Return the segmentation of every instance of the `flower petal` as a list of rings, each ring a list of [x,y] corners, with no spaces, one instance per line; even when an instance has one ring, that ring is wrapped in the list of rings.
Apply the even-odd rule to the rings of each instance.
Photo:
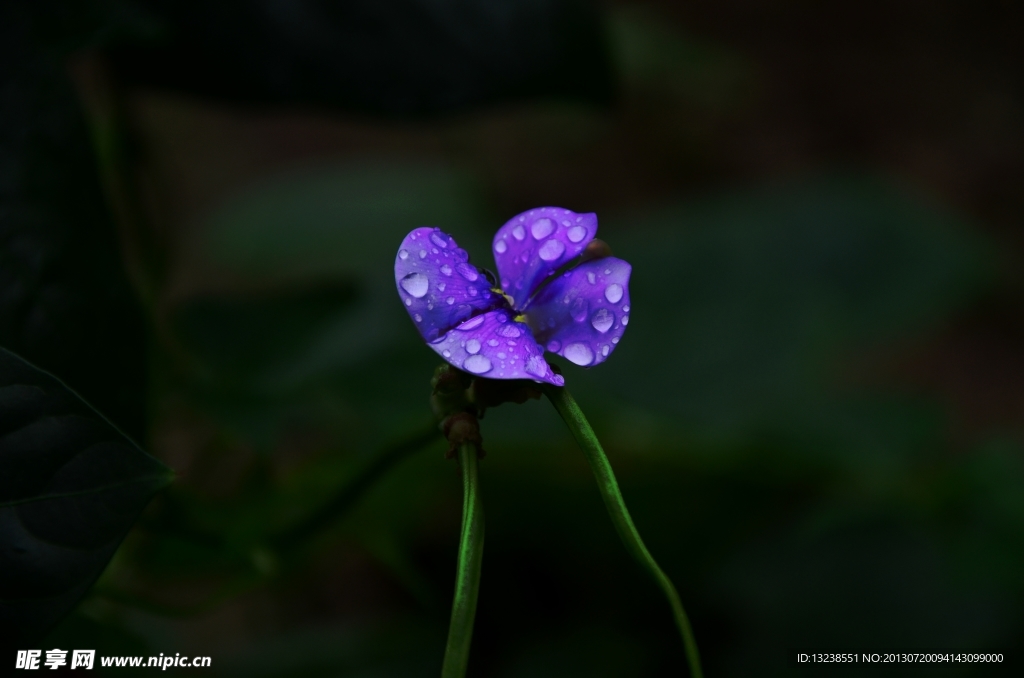
[[[609,257],[586,262],[565,273],[542,289],[525,314],[537,340],[550,351],[559,354],[577,365],[592,366],[603,362],[617,346],[629,321],[630,301],[628,288],[631,266],[620,258]]]
[[[530,210],[514,217],[499,229],[492,243],[492,247],[502,288],[514,300],[513,307],[523,311],[528,300],[542,282],[562,265],[581,253],[597,232],[597,217],[594,213],[579,214],[562,208],[544,207]]]
[[[411,231],[403,241],[395,260],[395,279],[400,297],[420,333],[428,342],[435,340],[463,321],[478,313],[500,307],[505,303],[503,298],[491,291],[488,279],[474,266],[468,262],[468,256],[449,235],[436,228],[422,227]]]
[[[456,367],[472,374],[494,379],[528,379],[550,383],[559,386],[564,385],[564,379],[553,372],[543,356],[543,350],[534,339],[530,328],[524,323],[514,321],[510,312],[502,309],[476,316],[450,331],[440,340],[429,345],[449,363]]]

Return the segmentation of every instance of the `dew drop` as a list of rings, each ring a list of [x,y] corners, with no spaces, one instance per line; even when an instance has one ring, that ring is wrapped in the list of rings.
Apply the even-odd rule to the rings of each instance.
[[[480,315],[468,320],[464,323],[456,328],[457,330],[462,331],[467,331],[475,328],[481,325],[484,321],[484,316]]]
[[[412,301],[410,298],[406,298],[405,300],[405,304],[406,306],[410,306],[412,305]]]
[[[594,358],[594,354],[592,350],[587,344],[578,342],[567,345],[563,352],[563,356],[575,364],[582,366],[590,365]]]
[[[595,284],[596,282],[596,277],[593,271],[587,273],[587,279],[590,284]]]
[[[521,335],[521,331],[516,327],[515,323],[507,325],[500,328],[498,332],[501,336],[512,338],[516,338]]]
[[[560,348],[560,343],[556,340],[551,340],[547,345],[547,350],[554,353],[558,352]]]
[[[570,312],[575,321],[580,322],[584,321],[588,314],[588,304],[585,298],[579,297],[573,303],[570,309]]]
[[[447,248],[448,244],[447,240],[443,237],[439,231],[434,231],[430,236],[431,241],[436,245],[442,248]]]
[[[494,246],[495,251],[499,254],[504,254],[507,250],[507,243],[503,240],[498,240]]]
[[[465,262],[461,262],[456,265],[456,269],[463,277],[469,281],[476,281],[479,277],[479,275],[473,266]]]
[[[626,326],[628,325],[629,317],[624,315],[621,321],[622,326]]]
[[[579,224],[568,229],[567,236],[570,241],[574,243],[578,243],[585,239],[587,233],[587,229]]]
[[[414,315],[414,318],[416,322],[422,322],[422,316],[418,313]]]
[[[608,310],[604,308],[600,308],[591,316],[591,324],[598,332],[603,333],[607,332],[612,326],[614,323],[614,315]]]
[[[480,351],[481,347],[480,342],[476,339],[469,339],[466,344],[466,351],[472,355],[476,354]]]
[[[424,248],[419,251],[419,256],[422,260],[423,259],[427,256],[427,252]]]
[[[447,297],[446,302],[448,305],[453,305],[455,300],[456,299],[452,296],[448,296],[450,297]]]
[[[619,337],[613,337],[611,340],[612,344],[617,344],[619,341]]]
[[[539,257],[543,260],[548,262],[557,260],[565,251],[565,246],[560,240],[554,239],[550,239],[541,246],[538,252]]]
[[[469,295],[474,297],[477,296],[478,292],[476,288],[474,287],[467,287]]]
[[[517,344],[514,340],[510,339],[507,342],[508,345],[512,347],[515,347]]]
[[[442,282],[437,285],[438,290],[442,292],[445,291],[446,285],[446,283]]]
[[[413,297],[418,299],[426,295],[429,287],[429,282],[427,277],[423,273],[415,272],[407,275],[399,282],[400,286]]]
[[[440,267],[440,271],[446,276],[451,276],[452,272],[452,268],[447,264],[445,264]]]
[[[487,342],[489,346],[494,347],[498,346],[499,342],[498,340],[492,338]]]
[[[401,260],[405,260],[408,258],[409,254],[407,250],[403,249],[401,249],[398,254],[398,255]]]
[[[627,304],[622,307],[622,311],[628,313],[630,310],[630,306]]]
[[[512,233],[516,240],[522,241],[525,237],[525,230],[521,224],[518,224],[513,228]]]
[[[555,227],[551,220],[547,218],[542,218],[534,222],[531,228],[531,233],[535,239],[540,240],[551,234],[555,229]]]
[[[444,351],[443,349],[442,355],[446,358],[452,357],[451,356],[451,354],[450,350],[445,349]]]
[[[607,357],[610,351],[610,347],[607,345],[603,345],[601,348],[601,355],[605,357]]]
[[[526,372],[535,376],[542,377],[546,375],[547,371],[547,365],[542,356],[536,355],[532,355],[527,359],[525,367]]]
[[[500,352],[496,354],[499,359],[504,359],[506,358],[506,354],[503,352]]]
[[[616,303],[623,297],[623,291],[622,286],[616,283],[611,283],[605,290],[605,298],[611,303]]]
[[[607,267],[604,271],[605,276],[606,275],[610,275],[611,273],[611,269],[607,269]]]
[[[507,279],[503,279],[502,278],[501,283],[502,288],[507,290],[509,288],[510,284],[509,280]]]
[[[492,363],[488,358],[482,355],[472,355],[463,363],[463,369],[474,374],[483,374],[492,369]]]

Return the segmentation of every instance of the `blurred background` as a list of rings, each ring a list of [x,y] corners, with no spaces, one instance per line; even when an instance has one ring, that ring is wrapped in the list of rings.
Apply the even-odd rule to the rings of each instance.
[[[0,114],[0,343],[62,378],[177,473],[175,484],[155,498],[91,592],[42,645],[97,649],[99,654],[211,655],[210,676],[433,676],[439,672],[453,588],[461,504],[460,474],[432,429],[428,399],[436,355],[423,345],[395,294],[392,259],[403,236],[415,226],[439,225],[489,269],[491,234],[513,214],[545,204],[598,213],[602,238],[632,266],[633,323],[612,359],[591,372],[563,363],[567,381],[607,448],[638,527],[688,607],[708,676],[811,675],[791,663],[790,650],[907,648],[1014,651],[1024,648],[1024,44],[1020,8],[1008,2],[587,2],[583,0],[300,0],[284,1],[41,0],[0,9]],[[685,658],[665,601],[623,551],[584,460],[547,401],[488,411],[482,471],[487,541],[470,676],[684,676]],[[946,665],[926,675],[997,675],[991,668]],[[882,675],[861,665],[846,675]]]

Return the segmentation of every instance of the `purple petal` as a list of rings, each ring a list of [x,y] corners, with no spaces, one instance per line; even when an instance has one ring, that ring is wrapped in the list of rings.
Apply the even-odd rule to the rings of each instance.
[[[428,342],[435,340],[463,321],[478,313],[500,307],[505,303],[502,297],[492,292],[487,278],[474,266],[468,262],[468,256],[450,236],[436,228],[422,227],[411,231],[403,241],[395,260],[395,279],[400,297],[420,333]]]
[[[530,297],[544,279],[550,275],[559,267],[581,253],[586,246],[595,236],[597,229],[597,217],[594,213],[579,214],[562,208],[545,207],[530,210],[514,217],[499,229],[493,241],[492,246],[502,289],[514,300],[513,307],[522,310]]]
[[[631,266],[620,258],[608,257],[587,262],[565,273],[542,289],[525,314],[537,340],[549,350],[580,366],[593,366],[606,360],[620,340],[629,321],[630,301],[628,288]]]
[[[543,350],[534,339],[530,328],[524,323],[514,321],[510,312],[506,310],[497,310],[476,316],[450,331],[440,340],[429,345],[449,363],[456,367],[472,374],[494,379],[528,379],[550,383],[559,386],[564,385],[564,379],[553,372],[543,356]]]

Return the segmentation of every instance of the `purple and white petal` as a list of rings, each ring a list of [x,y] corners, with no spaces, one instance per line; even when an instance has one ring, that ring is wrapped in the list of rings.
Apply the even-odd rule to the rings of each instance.
[[[553,372],[543,356],[543,350],[534,339],[530,328],[524,323],[515,321],[511,312],[502,309],[475,316],[447,333],[442,339],[428,345],[450,364],[473,375],[496,379],[528,379],[550,383],[559,386],[564,385],[564,379]]]
[[[479,313],[505,305],[503,298],[491,291],[489,281],[476,267],[469,263],[467,253],[458,247],[454,239],[437,228],[421,227],[410,232],[403,241],[395,259],[395,280],[402,302],[420,333],[428,342],[436,340],[458,324]]]
[[[597,216],[592,213],[579,214],[562,208],[544,207],[530,210],[514,217],[499,229],[492,243],[492,249],[495,259],[502,289],[513,299],[513,308],[522,310],[532,294],[542,282],[562,265],[581,253],[597,232]]]
[[[612,257],[588,261],[565,273],[542,289],[525,314],[537,340],[548,350],[559,355],[580,366],[589,367],[603,362],[617,346],[629,322],[630,302],[628,287],[631,267],[626,261]]]

